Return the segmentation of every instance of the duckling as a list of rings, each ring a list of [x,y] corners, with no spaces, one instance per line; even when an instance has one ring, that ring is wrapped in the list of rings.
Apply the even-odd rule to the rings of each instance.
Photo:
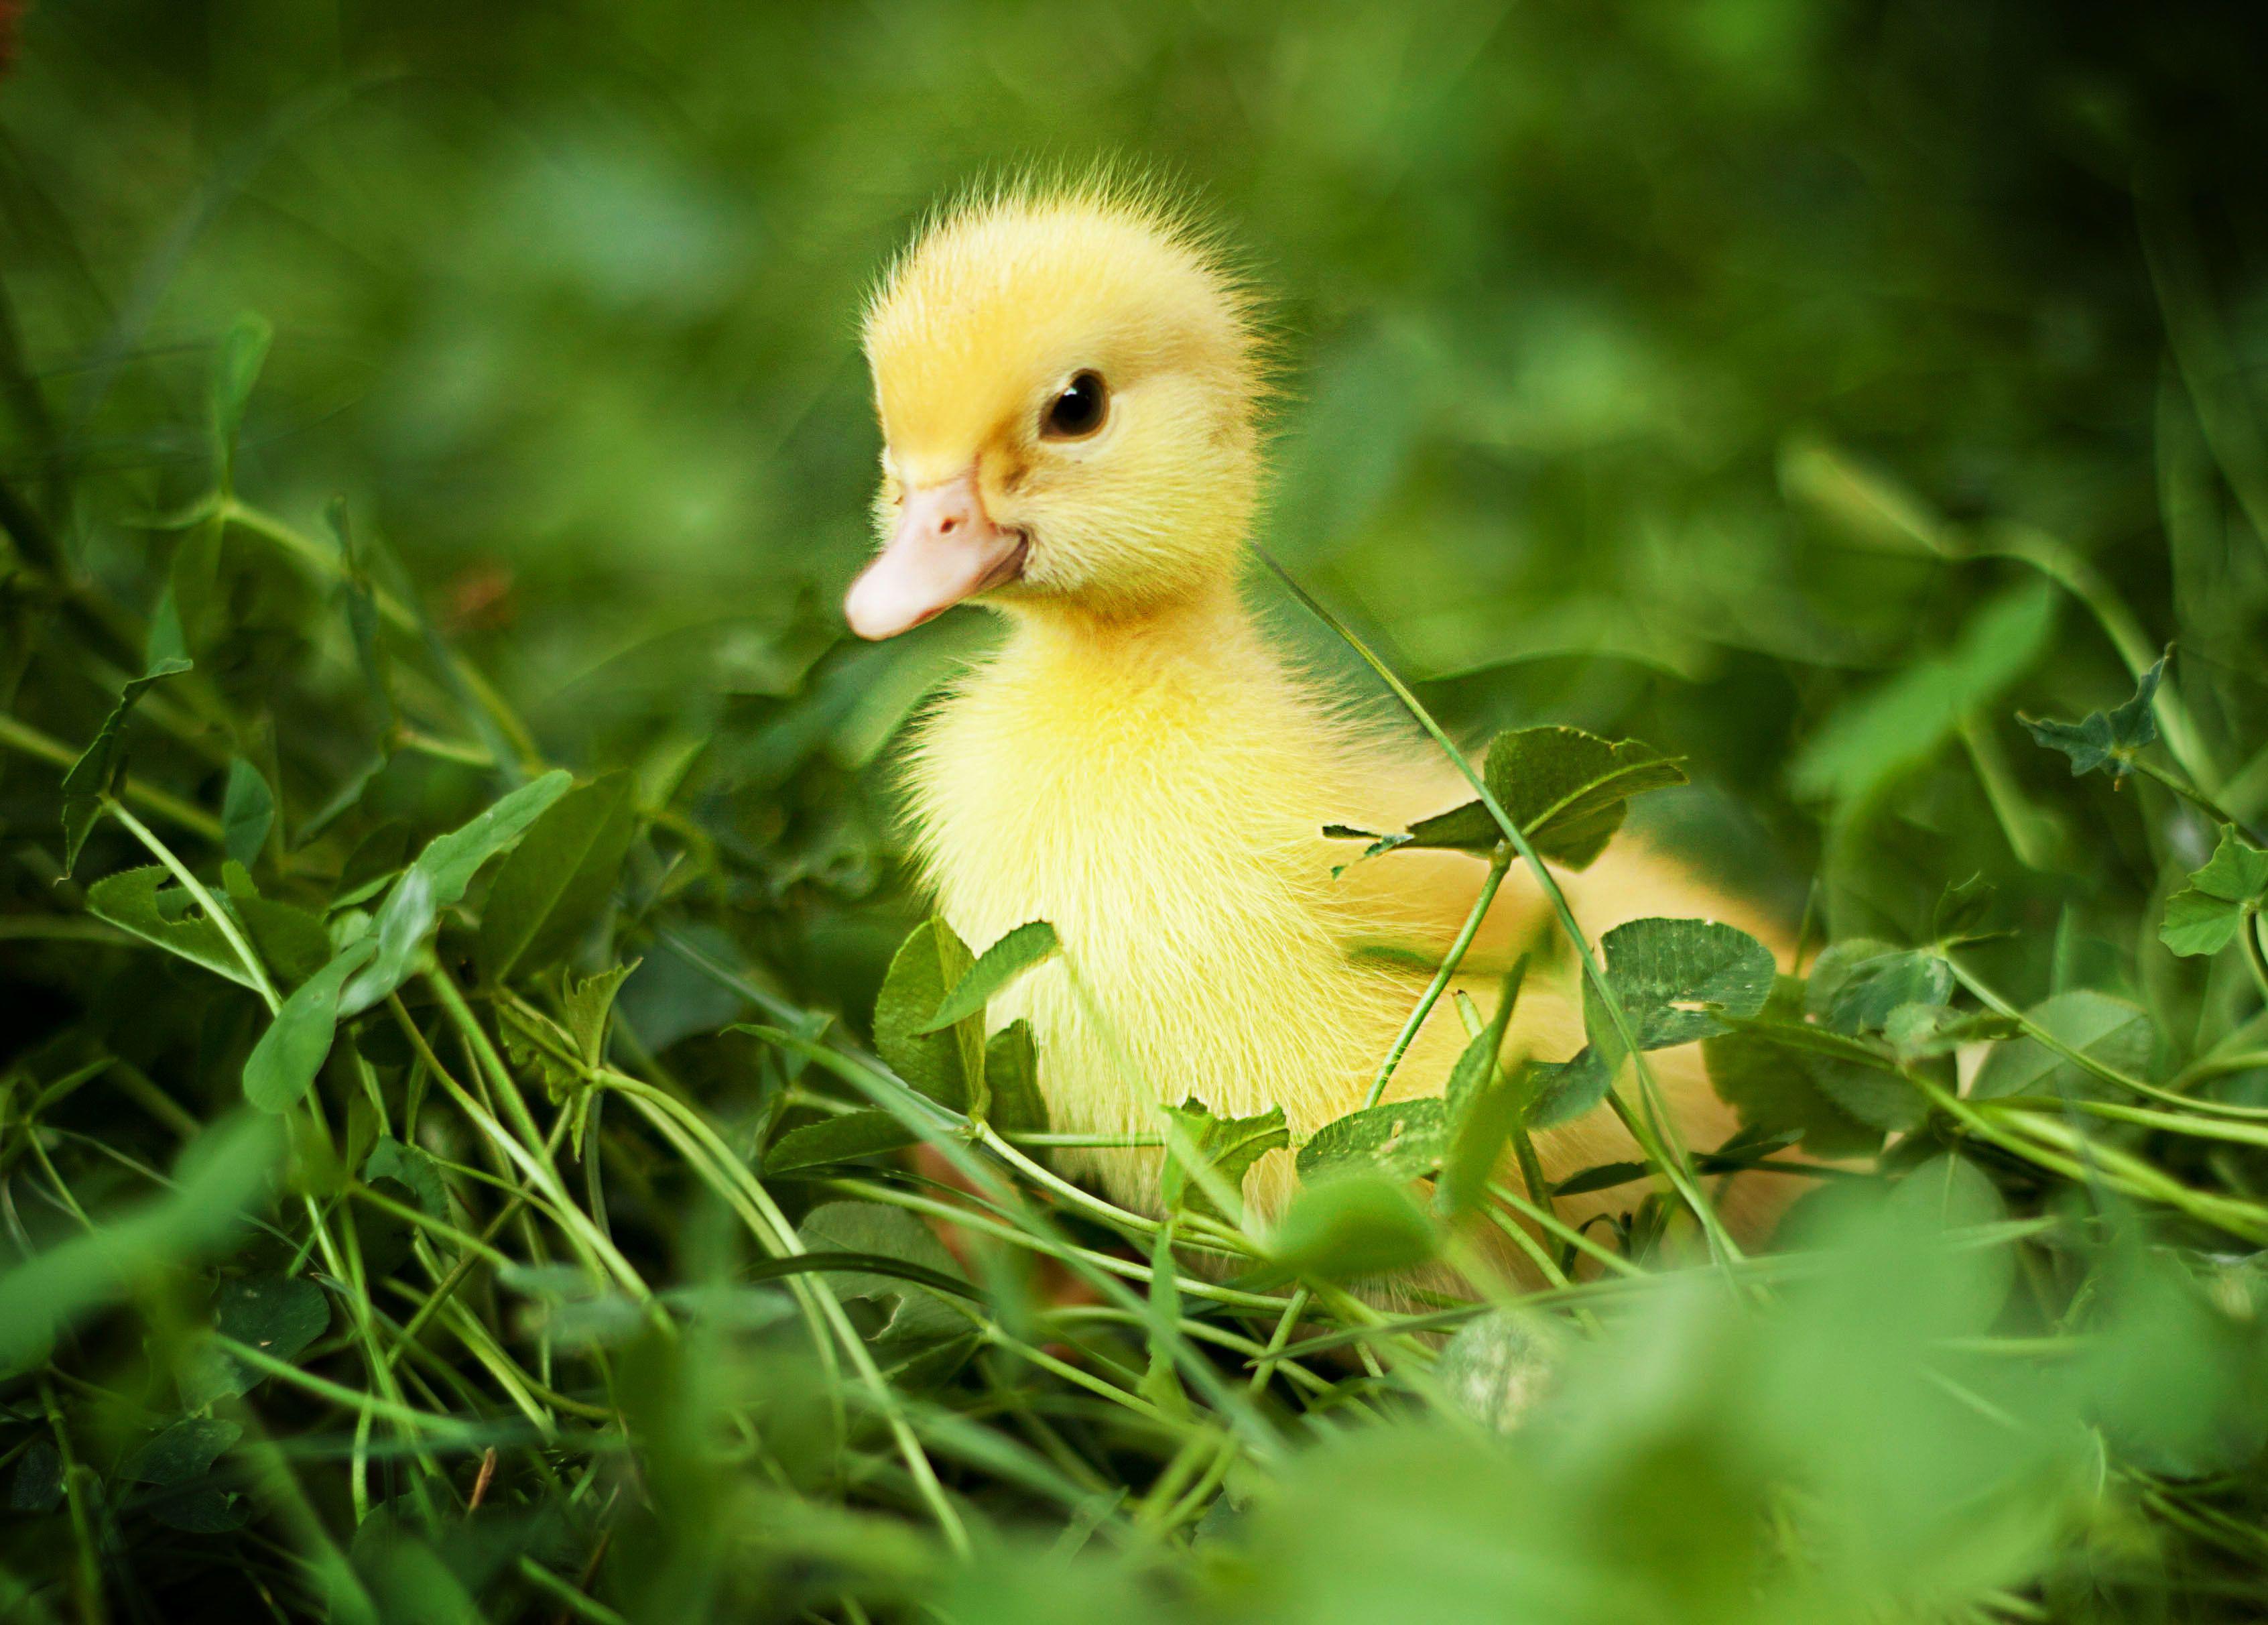
[[[1403,853],[1333,875],[1348,854],[1321,833],[1331,823],[1393,829],[1467,799],[1465,782],[1420,741],[1354,713],[1270,643],[1244,598],[1241,579],[1261,479],[1265,364],[1253,295],[1185,214],[1154,195],[1092,185],[1010,190],[968,201],[937,218],[887,272],[865,316],[864,336],[885,445],[877,515],[883,545],[848,591],[844,616],[858,636],[887,639],[969,601],[1005,619],[1005,641],[954,680],[912,732],[905,762],[913,853],[946,921],[978,949],[1029,920],[1051,921],[1063,949],[993,1000],[991,1022],[1030,1021],[1053,1127],[1089,1137],[1156,1137],[1161,1104],[1193,1096],[1226,1116],[1285,1109],[1294,1144],[1359,1106],[1425,979],[1355,945],[1384,941],[1444,942],[1472,906],[1484,866],[1462,853]],[[1587,873],[1560,877],[1587,931],[1648,914],[1712,914],[1770,937],[1771,923],[1628,839]],[[1506,1053],[1564,1059],[1583,1043],[1579,990],[1562,971],[1522,993]],[[1687,1144],[1712,1147],[1736,1126],[1688,1047],[1651,1058]],[[1548,1177],[1638,1155],[1620,1123],[1603,1109],[1536,1137]],[[1465,1033],[1444,998],[1397,1068],[1388,1098],[1440,1093]],[[1156,1210],[1159,1152],[1092,1149],[1064,1160],[1123,1204]],[[1483,942],[1501,953],[1542,922],[1543,899],[1517,870],[1490,914]],[[1245,1199],[1263,1218],[1280,1211],[1297,1183],[1291,1154],[1270,1152],[1247,1178]],[[1574,1219],[1616,1202],[1606,1193],[1561,1205]],[[1747,1199],[1720,1192],[1720,1206],[1738,1231]]]

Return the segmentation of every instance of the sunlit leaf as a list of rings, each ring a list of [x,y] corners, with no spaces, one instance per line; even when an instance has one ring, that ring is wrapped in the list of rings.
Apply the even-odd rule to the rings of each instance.
[[[1726,1030],[1726,1019],[1747,1019],[1762,1010],[1778,973],[1770,949],[1736,927],[1705,920],[1644,919],[1614,927],[1602,940],[1604,975],[1640,1049],[1653,1050],[1707,1038]],[[1622,1039],[1596,987],[1586,982],[1585,1020],[1591,1045],[1610,1059],[1622,1053]]]
[[[1448,1141],[1448,1119],[1444,1100],[1433,1097],[1390,1102],[1350,1113],[1323,1126],[1300,1148],[1295,1162],[1302,1179],[1313,1179],[1358,1168],[1373,1168],[1400,1178],[1415,1178],[1438,1170]]]
[[[1500,733],[1489,747],[1483,776],[1492,795],[1541,856],[1580,871],[1594,861],[1624,821],[1630,797],[1683,783],[1687,779],[1680,764],[1638,741],[1610,742],[1572,727],[1542,727]],[[1394,846],[1491,851],[1504,837],[1482,802],[1476,801],[1411,825],[1407,838],[1379,843],[1373,852]]]
[[[925,1030],[949,993],[968,975],[974,963],[967,948],[941,918],[932,918],[910,933],[894,957],[875,1004],[875,1042],[885,1061],[910,1085],[951,1110],[982,1116],[983,1105],[984,1038],[980,1016],[966,1016],[942,1031]]]
[[[1055,952],[1058,945],[1057,934],[1050,923],[1036,920],[1011,930],[985,949],[957,983],[932,1017],[917,1030],[922,1034],[937,1033],[970,1016],[981,1016],[989,1000],[1012,979]]]
[[[2096,990],[2081,988],[2052,995],[2027,1011],[2029,1020],[2071,1049],[2115,1070],[2132,1075],[2146,1070],[2155,1045],[2155,1033],[2147,1013],[2137,1005]],[[2117,1097],[2122,1092],[2028,1035],[1995,1046],[1980,1067],[1969,1091],[1977,1098],[2039,1095],[2058,1097],[2066,1094],[2089,1098]]]
[[[2268,893],[2268,853],[2249,844],[2232,825],[2223,824],[2213,855],[2205,865],[2191,874],[2188,885],[2168,900],[2159,937],[2172,952],[2185,957],[2216,953],[2234,941]]]
[[[1161,1107],[1172,1126],[1160,1177],[1160,1197],[1168,1211],[1185,1210],[1222,1219],[1229,1217],[1208,1186],[1216,1185],[1238,1193],[1251,1166],[1269,1151],[1288,1148],[1290,1135],[1282,1107],[1248,1117],[1221,1117],[1193,1096],[1178,1106]]]

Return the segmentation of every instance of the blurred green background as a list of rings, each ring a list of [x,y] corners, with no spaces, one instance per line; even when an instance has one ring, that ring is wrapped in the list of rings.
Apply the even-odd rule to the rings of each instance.
[[[2259,997],[2234,941],[2178,960],[2162,904],[2235,821],[2268,808],[2268,13],[2257,5],[1654,0],[1268,5],[37,0],[0,83],[0,1579],[63,1618],[109,1587],[123,1617],[375,1594],[369,1618],[2235,1620],[2258,1616],[2268,1097]],[[2007,1038],[1981,986],[2193,1114],[2091,1119],[2055,1140],[2091,1083],[2030,1038],[1997,1104],[1881,1087],[1837,1119],[1912,1233],[1859,1228],[1855,1259],[1747,1312],[1747,1298],[1572,1289],[1565,1405],[1506,1450],[1475,1442],[1537,1363],[1521,1321],[1384,1373],[1307,1359],[1242,1395],[1245,1355],[1280,1323],[1164,1291],[1135,1302],[1202,1319],[1217,1372],[1120,1307],[1055,1296],[1071,1255],[1027,1214],[1025,1252],[950,1258],[904,1207],[929,1198],[898,1160],[762,1170],[784,1126],[867,1103],[726,1025],[760,1012],[855,1048],[891,950],[921,914],[891,824],[890,744],[939,676],[989,635],[981,615],[881,646],[852,643],[836,609],[868,544],[877,449],[857,319],[885,260],[937,201],[984,178],[1103,160],[1170,176],[1233,245],[1270,299],[1284,386],[1263,541],[1463,733],[1566,721],[1686,757],[1691,788],[1646,799],[1635,821],[1772,901],[1811,941],[1926,945],[1895,964],[1937,1027],[1844,1032],[1892,1083],[1950,1080],[1952,1038]],[[148,861],[114,818],[59,866],[58,772],[114,705],[170,602],[195,674],[152,692],[133,720],[133,787],[209,875],[238,777],[273,785],[250,861],[270,900],[342,922],[426,838],[489,806],[519,768],[633,769],[578,968],[640,961],[613,1030],[616,1065],[661,1081],[579,1093],[518,1051],[519,1084],[557,1134],[605,1097],[571,1195],[504,1230],[525,1197],[379,1011],[268,1138],[217,1133],[270,1029],[248,992],[98,919],[80,886]],[[983,1562],[962,1566],[931,1533],[869,1404],[739,1279],[756,1191],[806,1220],[850,1171],[860,1251],[933,1273],[832,1271],[968,1511]],[[2015,718],[2115,705],[2169,639],[2161,758],[2176,790],[2037,750]],[[256,1399],[174,1380],[247,1284],[298,1291],[303,1336]],[[215,362],[252,311],[275,326],[245,422],[233,488],[293,529],[177,519],[216,484]],[[431,618],[359,649],[323,513],[342,498],[362,563]],[[683,1340],[563,1260],[610,1226]],[[471,990],[497,1022],[556,999],[556,962]],[[401,1025],[448,1047],[482,1031],[423,977]],[[1982,944],[1932,921],[1948,882],[1991,878]],[[1064,1221],[1090,1253],[1140,1274],[1142,1222]],[[313,1250],[329,1214],[361,1213],[374,1254],[363,1279]],[[162,1480],[150,1443],[182,1427],[249,1427]],[[1359,682],[1329,639],[1264,587],[1287,639]],[[192,1551],[160,1490],[229,1497]],[[1624,1228],[1621,1266],[1677,1263],[1662,1224]],[[442,642],[493,678],[508,705],[472,703]],[[689,1149],[653,1103],[674,1100],[724,1149]],[[378,1323],[464,1291],[446,1328]],[[43,1348],[21,1330],[50,1312],[70,1333]]]
[[[927,206],[976,178],[1110,157],[1173,176],[1200,200],[1272,294],[1286,380],[1269,538],[1285,561],[1386,646],[1462,728],[1539,718],[1638,735],[1695,757],[1703,788],[1667,807],[1793,914],[1815,863],[1823,779],[1790,794],[1799,748],[1876,675],[1942,646],[2015,565],[1948,565],[1853,517],[1815,455],[1859,459],[1952,521],[2036,527],[2095,563],[2162,639],[2180,599],[2188,658],[2241,671],[2236,703],[2257,703],[2259,663],[2243,632],[2268,584],[2236,481],[2268,478],[2248,408],[2261,351],[2259,17],[2250,7],[1697,0],[1642,4],[810,7],[78,3],[33,5],[0,106],[7,142],[0,262],[39,403],[18,400],[14,473],[69,500],[72,543],[95,570],[131,572],[152,543],[129,521],[202,488],[208,458],[197,412],[211,339],[242,309],[266,314],[278,336],[247,426],[243,481],[268,506],[304,521],[343,491],[556,750],[589,764],[666,729],[740,742],[711,803],[803,875],[858,894],[878,873],[873,802],[838,794],[981,617],[956,617],[902,647],[838,649],[835,601],[864,550],[876,445],[854,333],[864,292]],[[1881,844],[1927,872],[2009,868],[2010,845],[1957,751],[1935,783],[1909,784]],[[2124,681],[2099,636],[2070,631],[2066,688],[2094,704]],[[1840,899],[1847,924],[1916,926],[1895,889]],[[787,736],[765,728],[793,694],[814,697]],[[2024,750],[2014,779],[2051,786],[2058,770]],[[799,797],[762,794],[808,767],[821,780]]]

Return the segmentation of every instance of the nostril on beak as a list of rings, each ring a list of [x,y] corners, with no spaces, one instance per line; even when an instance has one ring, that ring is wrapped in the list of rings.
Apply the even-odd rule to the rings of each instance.
[[[949,534],[958,527],[961,521],[958,515],[947,514],[941,519],[939,528],[939,534]]]

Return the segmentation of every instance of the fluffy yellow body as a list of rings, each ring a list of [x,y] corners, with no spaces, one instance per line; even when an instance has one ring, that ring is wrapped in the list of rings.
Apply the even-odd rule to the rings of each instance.
[[[1285,1108],[1294,1142],[1359,1106],[1426,978],[1365,948],[1408,947],[1438,954],[1473,903],[1484,866],[1457,854],[1398,853],[1332,876],[1358,848],[1321,837],[1328,822],[1391,828],[1464,799],[1462,780],[1414,746],[1346,717],[1292,675],[1231,594],[1130,628],[1020,617],[1003,651],[961,678],[926,722],[913,757],[914,823],[921,857],[946,920],[976,949],[1030,919],[1053,922],[1064,949],[996,1001],[993,1020],[1030,1019],[1052,1122],[1061,1130],[1101,1135],[1156,1135],[1160,1104],[1194,1096],[1223,1115]],[[1724,903],[1678,869],[1631,847],[1564,882],[1593,933],[1646,912],[1726,912]],[[1563,1060],[1581,1045],[1580,1009],[1565,957],[1550,957],[1521,997],[1506,1053]],[[1396,1072],[1388,1098],[1440,1094],[1465,1035],[1449,1001],[1442,1001]],[[1539,1137],[1539,1152],[1551,1177],[1636,1154],[1624,1128],[1604,1110]],[[1687,1051],[1653,1058],[1687,1140],[1705,1148],[1733,1126]],[[1499,965],[1543,920],[1534,886],[1518,875],[1504,889],[1471,962]],[[1138,1208],[1155,1201],[1157,1152],[1076,1153],[1066,1160]],[[1293,1186],[1292,1156],[1279,1151],[1254,1169],[1246,1194],[1263,1216],[1278,1209]],[[1579,1203],[1580,1211],[1631,1200],[1628,1190]],[[1478,976],[1466,985],[1486,1005],[1494,986]]]
[[[1473,903],[1484,866],[1460,853],[1396,853],[1333,876],[1355,849],[1322,837],[1327,823],[1390,830],[1468,799],[1462,779],[1417,738],[1358,720],[1301,677],[1263,637],[1239,586],[1260,462],[1255,416],[1263,385],[1247,299],[1201,242],[1152,199],[1092,188],[982,198],[943,217],[893,270],[867,317],[866,341],[886,441],[880,517],[895,536],[873,569],[908,584],[948,579],[955,548],[1017,562],[978,589],[1010,622],[1005,646],[958,680],[918,729],[910,761],[913,838],[944,917],[976,949],[1033,919],[1053,923],[1064,949],[993,1001],[994,1023],[1029,1017],[1054,1126],[1094,1135],[1155,1135],[1161,1105],[1193,1096],[1224,1115],[1285,1108],[1295,1142],[1359,1104],[1426,978],[1366,948],[1443,949]],[[1675,866],[1625,842],[1567,887],[1587,933],[1644,914],[1710,914],[1762,927]],[[1581,1045],[1580,1003],[1565,955],[1548,957],[1521,999],[1507,1052],[1561,1060]],[[1710,1147],[1733,1126],[1689,1051],[1651,1057],[1687,1143]],[[1515,872],[1469,962],[1476,999],[1542,917],[1535,886]],[[1396,1072],[1388,1098],[1440,1094],[1464,1032],[1444,999]],[[1604,1110],[1540,1137],[1551,1176],[1634,1153],[1620,1123]],[[1155,1203],[1158,1152],[1108,1149],[1065,1158],[1130,1205]],[[1072,436],[1050,432],[1050,405],[1075,379],[1108,395],[1108,411]],[[1292,1156],[1278,1151],[1254,1169],[1246,1194],[1263,1216],[1280,1208],[1295,1184]],[[1628,1204],[1627,1190],[1575,1205]]]

